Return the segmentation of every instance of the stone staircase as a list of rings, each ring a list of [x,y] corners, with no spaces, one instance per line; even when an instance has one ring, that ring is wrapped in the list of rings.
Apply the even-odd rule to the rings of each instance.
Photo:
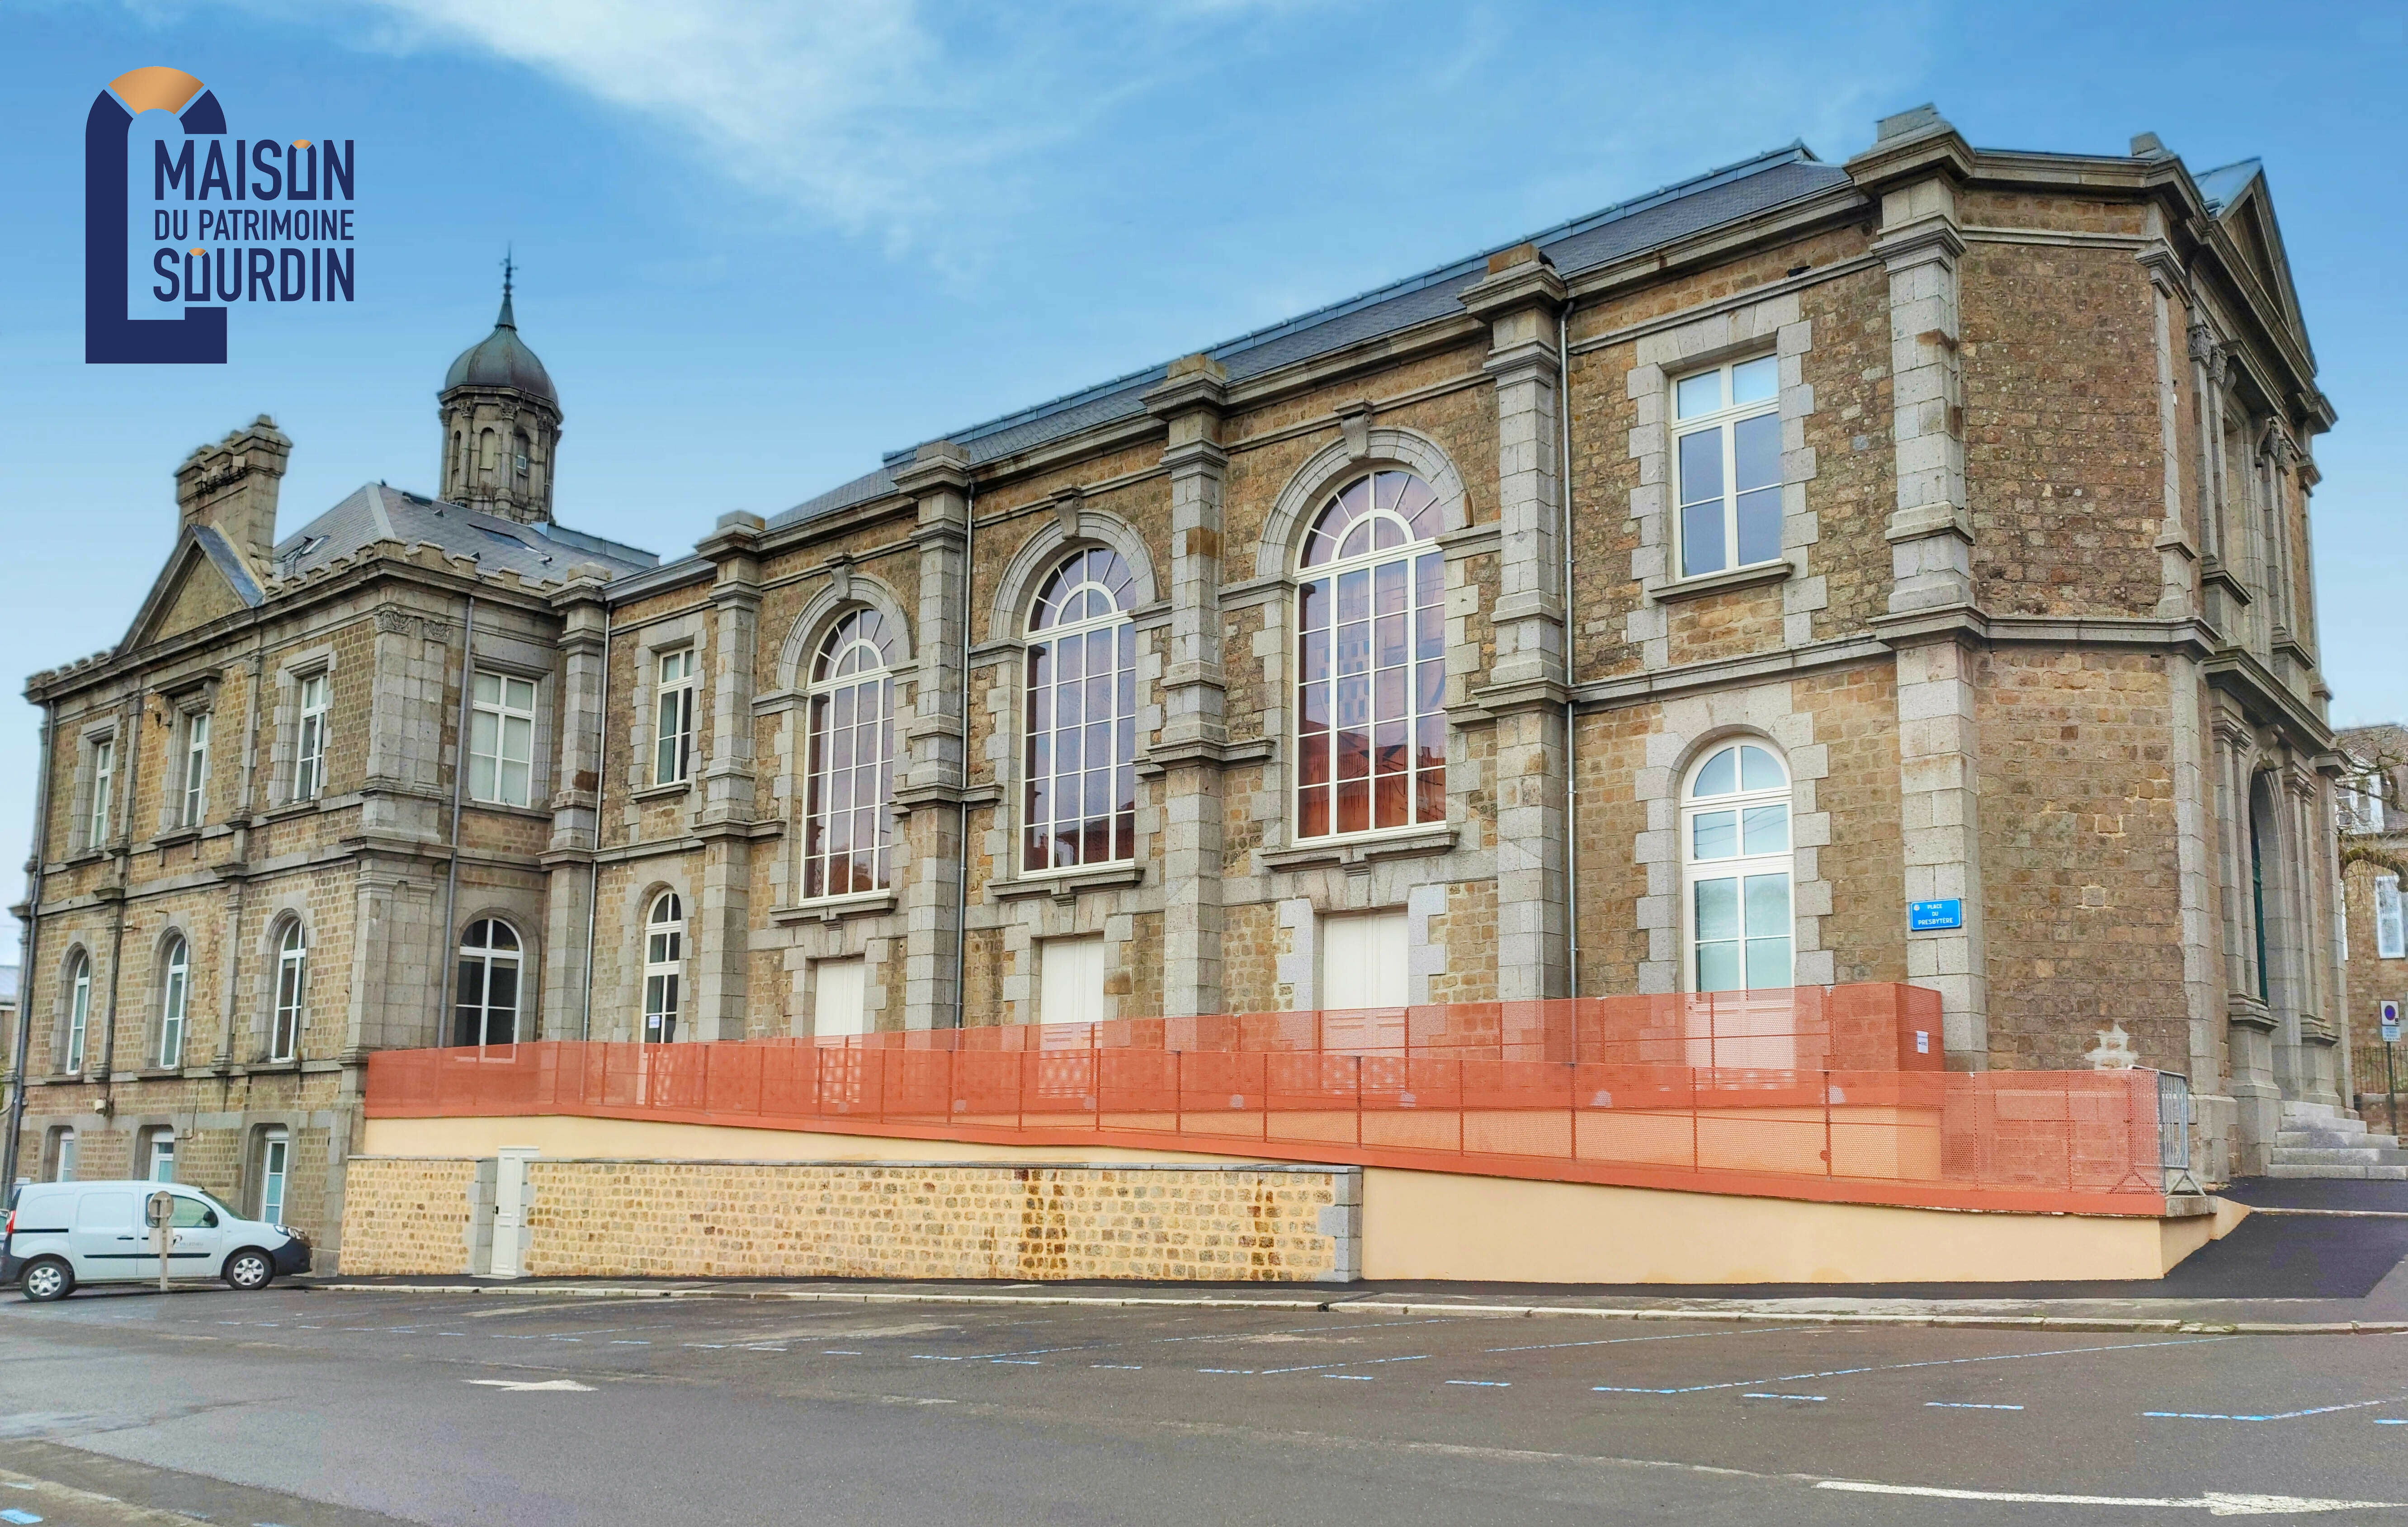
[[[2330,1105],[2285,1101],[2267,1176],[2277,1178],[2324,1178],[2408,1181],[2408,1157],[2394,1135],[2371,1133],[2362,1119]]]

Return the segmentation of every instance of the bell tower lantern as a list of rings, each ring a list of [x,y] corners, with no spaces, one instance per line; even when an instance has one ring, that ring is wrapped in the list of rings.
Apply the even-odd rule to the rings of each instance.
[[[438,396],[443,429],[441,498],[522,523],[549,523],[552,518],[554,460],[562,416],[556,391],[543,365],[519,336],[514,318],[510,265],[506,261],[504,289],[497,321],[491,335],[460,354],[451,366]]]

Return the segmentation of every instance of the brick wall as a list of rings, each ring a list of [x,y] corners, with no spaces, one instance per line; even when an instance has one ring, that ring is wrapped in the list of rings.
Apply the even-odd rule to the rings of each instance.
[[[1309,1281],[1352,1277],[1360,1261],[1354,1236],[1325,1229],[1323,1211],[1359,1203],[1359,1174],[1344,1168],[954,1165],[537,1160],[529,1164],[530,1275],[1004,1277],[1027,1279],[1144,1278],[1238,1281]],[[478,1162],[362,1157],[351,1162],[342,1272],[359,1275],[463,1270],[469,1199]]]
[[[476,1180],[478,1162],[466,1160],[355,1157],[349,1161],[341,1248],[341,1272],[364,1275],[465,1273],[467,1269],[471,1189]]]

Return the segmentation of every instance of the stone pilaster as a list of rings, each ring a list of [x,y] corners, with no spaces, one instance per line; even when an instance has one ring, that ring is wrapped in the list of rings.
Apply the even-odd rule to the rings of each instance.
[[[750,961],[751,831],[756,807],[752,707],[761,588],[757,549],[764,523],[758,515],[738,512],[722,516],[713,534],[698,544],[697,553],[715,563],[710,696],[711,721],[710,753],[699,774],[702,800],[695,828],[705,843],[695,924],[695,1035],[703,1040],[745,1038]]]
[[[1222,967],[1224,833],[1221,770],[1226,737],[1220,604],[1223,484],[1227,457],[1218,439],[1227,376],[1217,361],[1199,353],[1171,364],[1164,382],[1148,394],[1147,405],[1168,428],[1163,461],[1172,481],[1171,616],[1162,681],[1163,724],[1149,758],[1161,769],[1164,895],[1163,982],[1165,1013],[1180,1016],[1224,1011]]]
[[[543,861],[549,872],[545,953],[541,992],[542,1039],[584,1039],[591,976],[587,934],[594,914],[594,854],[598,846],[599,789],[603,766],[603,720],[607,609],[600,569],[580,569],[552,600],[564,624],[555,644],[561,655],[560,726],[554,776],[552,839]]]
[[[2257,917],[2250,876],[2250,765],[2256,740],[2243,718],[2218,707],[2213,714],[2214,785],[2218,800],[2220,882],[2227,991],[2225,1002],[2228,1087],[2235,1110],[2229,1170],[2238,1175],[2263,1173],[2278,1125],[2282,1094],[2275,1074],[2272,1014],[2257,994],[2256,957]]]
[[[1492,613],[1496,656],[1479,702],[1495,717],[1498,996],[1507,1001],[1564,997],[1570,988],[1568,872],[1565,627],[1558,336],[1555,324],[1568,298],[1565,283],[1541,251],[1526,243],[1489,257],[1487,277],[1461,295],[1467,310],[1489,324],[1491,349],[1484,366],[1496,386],[1499,534],[1498,595]]]
[[[896,866],[904,921],[903,1021],[909,1030],[950,1027],[959,1015],[958,967],[962,931],[962,843],[966,762],[962,742],[966,699],[964,643],[968,576],[968,541],[973,478],[967,452],[950,440],[920,446],[914,460],[894,469],[898,488],[918,499],[912,539],[919,549],[918,670],[902,734],[902,771],[895,792],[899,861]]]

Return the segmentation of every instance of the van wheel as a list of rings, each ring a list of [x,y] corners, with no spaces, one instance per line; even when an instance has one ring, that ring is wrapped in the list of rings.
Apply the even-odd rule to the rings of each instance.
[[[274,1275],[273,1264],[265,1253],[249,1248],[237,1252],[227,1260],[222,1272],[223,1280],[236,1289],[249,1291],[260,1289],[268,1286]]]
[[[26,1299],[33,1302],[52,1302],[65,1297],[74,1288],[73,1273],[65,1262],[56,1258],[40,1258],[32,1262],[22,1275],[21,1287]]]

